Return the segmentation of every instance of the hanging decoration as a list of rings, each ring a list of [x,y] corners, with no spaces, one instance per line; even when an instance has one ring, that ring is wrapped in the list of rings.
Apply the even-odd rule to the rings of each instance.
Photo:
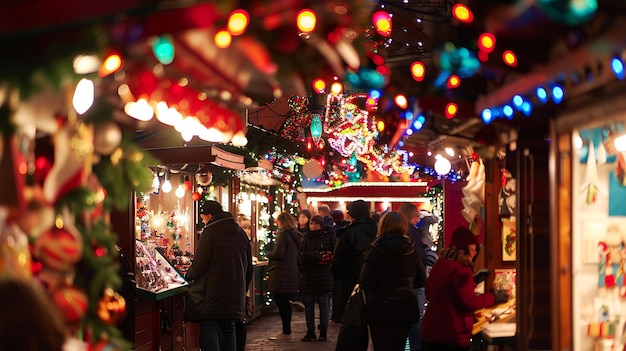
[[[290,116],[287,119],[281,129],[280,134],[283,137],[289,140],[300,140],[300,133],[302,129],[310,124],[312,116],[310,111],[308,109],[309,99],[304,95],[294,95],[289,98],[288,102],[291,112]]]
[[[320,114],[316,113],[314,113],[312,119],[310,128],[312,137],[316,144],[319,143],[320,139],[322,135],[322,123],[321,119]]]

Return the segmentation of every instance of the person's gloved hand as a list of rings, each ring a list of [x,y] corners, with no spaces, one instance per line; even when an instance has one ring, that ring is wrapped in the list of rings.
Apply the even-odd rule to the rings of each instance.
[[[494,296],[495,302],[495,304],[501,304],[506,302],[509,300],[509,296],[506,290],[496,290],[492,292]]]
[[[488,269],[484,269],[479,271],[474,275],[473,279],[476,285],[486,280],[490,274],[490,272]]]

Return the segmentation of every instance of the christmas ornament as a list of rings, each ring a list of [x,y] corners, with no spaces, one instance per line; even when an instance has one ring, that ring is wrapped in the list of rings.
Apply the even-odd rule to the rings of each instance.
[[[201,194],[198,192],[193,192],[191,196],[192,200],[195,201],[199,201],[201,197]]]
[[[62,315],[66,323],[71,324],[78,323],[84,316],[88,307],[88,300],[86,295],[79,289],[72,287],[62,287],[52,293],[52,298],[54,303]]]
[[[25,211],[18,216],[17,220],[17,224],[23,232],[27,234],[32,239],[38,238],[41,234],[54,225],[55,211],[53,207],[43,203],[33,200]],[[38,186],[37,189],[41,189]]]
[[[202,186],[209,186],[212,180],[212,172],[205,168],[201,168],[196,175],[196,180],[198,184]]]
[[[65,228],[60,229],[54,228],[42,234],[38,237],[35,243],[35,256],[47,267],[61,271],[67,271],[71,269],[74,264],[78,262],[82,254],[82,240],[81,235],[72,233]]]
[[[72,140],[72,133],[71,126],[68,124],[58,130],[54,137],[54,163],[44,182],[43,189],[44,199],[50,203],[56,203],[57,199],[75,188],[80,184],[82,176],[82,172],[84,164],[79,158],[75,144]]]
[[[117,124],[113,122],[94,123],[94,150],[97,154],[102,155],[109,155],[120,145],[122,138],[122,134],[121,130]]]
[[[126,303],[124,298],[117,292],[110,288],[106,288],[102,297],[98,302],[97,309],[97,314],[101,321],[108,325],[116,325],[125,317],[126,309]]]

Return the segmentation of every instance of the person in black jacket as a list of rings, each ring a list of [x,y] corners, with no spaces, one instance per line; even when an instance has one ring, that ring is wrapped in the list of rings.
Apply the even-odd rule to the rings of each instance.
[[[419,316],[417,299],[415,293],[415,288],[425,287],[425,269],[422,261],[417,252],[416,247],[407,234],[408,225],[405,217],[397,212],[389,212],[382,217],[379,227],[379,236],[367,251],[360,278],[361,287],[365,293],[367,302],[365,307],[366,317],[370,329],[372,342],[375,351],[399,351],[404,350],[410,326],[418,320]]]
[[[252,277],[252,259],[250,242],[244,230],[237,225],[232,214],[223,211],[221,206],[217,201],[207,200],[200,209],[200,215],[205,225],[201,235],[193,261],[186,274],[186,278],[191,281],[188,303],[196,306],[193,320],[200,323],[199,340],[201,350],[222,351],[236,351],[236,342],[235,322],[245,319],[246,313],[246,292]]]
[[[297,223],[293,215],[287,212],[283,212],[277,217],[278,233],[275,246],[273,250],[266,255],[269,260],[268,271],[268,288],[272,295],[279,310],[282,324],[282,332],[275,336],[268,338],[271,340],[291,340],[291,324],[292,310],[290,305],[290,301],[294,301],[297,293],[298,272],[297,257],[303,240],[303,236],[300,232],[296,230]]]
[[[377,224],[374,219],[370,217],[369,204],[362,200],[356,200],[349,205],[347,213],[353,220],[348,226],[341,229],[338,234],[337,244],[334,251],[334,261],[332,267],[334,278],[340,280],[340,293],[333,302],[333,320],[337,322],[341,321],[343,317],[343,313],[349,297],[356,283],[357,283],[363,262],[365,251],[376,237],[377,233]]]
[[[307,329],[307,333],[301,341],[326,341],[330,314],[329,300],[333,285],[333,276],[330,267],[332,263],[332,252],[337,240],[334,232],[331,227],[323,226],[323,217],[316,215],[309,220],[310,231],[305,235],[298,261],[299,272],[298,287],[301,299],[305,306],[305,314]],[[320,316],[320,336],[316,339],[315,326],[315,313],[314,306],[317,301],[319,306]]]

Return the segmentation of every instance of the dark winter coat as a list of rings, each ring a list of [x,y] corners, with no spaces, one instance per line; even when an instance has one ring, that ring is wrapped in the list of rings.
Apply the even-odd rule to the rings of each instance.
[[[223,319],[232,320],[240,320],[246,316],[246,291],[251,280],[253,272],[250,240],[243,229],[235,223],[233,216],[228,211],[215,215],[203,229],[193,261],[186,274],[186,279],[191,280],[189,296],[195,305],[203,320]]]
[[[473,269],[469,256],[452,248],[446,248],[440,253],[439,258],[432,269],[426,283],[426,297],[429,302],[428,309],[422,321],[421,337],[423,341],[446,344],[464,347],[469,347],[474,321],[474,311],[492,306],[495,302],[493,294],[477,295],[474,291],[476,285],[473,279]]]
[[[368,324],[377,325],[410,324],[418,321],[419,315],[417,300],[415,293],[415,288],[425,287],[425,268],[410,238],[402,235],[389,234],[378,238],[372,245],[367,252],[360,277],[360,283],[367,296],[366,313]]]
[[[333,287],[333,275],[331,271],[330,265],[320,264],[321,256],[320,251],[328,251],[332,252],[337,240],[334,231],[329,227],[324,227],[323,229],[310,232],[304,235],[304,240],[302,245],[301,252],[298,257],[299,276],[298,283],[298,290],[302,292],[312,294],[332,291]]]
[[[269,260],[268,271],[269,278],[268,281],[268,288],[270,292],[277,294],[294,294],[297,292],[298,270],[297,257],[303,241],[303,235],[295,229],[279,232],[273,252],[266,254]]]
[[[338,238],[334,253],[333,271],[335,278],[342,280],[345,287],[351,289],[358,280],[365,255],[365,252],[376,237],[377,233],[377,224],[375,220],[369,217],[360,217],[353,220],[351,224],[341,229]]]

